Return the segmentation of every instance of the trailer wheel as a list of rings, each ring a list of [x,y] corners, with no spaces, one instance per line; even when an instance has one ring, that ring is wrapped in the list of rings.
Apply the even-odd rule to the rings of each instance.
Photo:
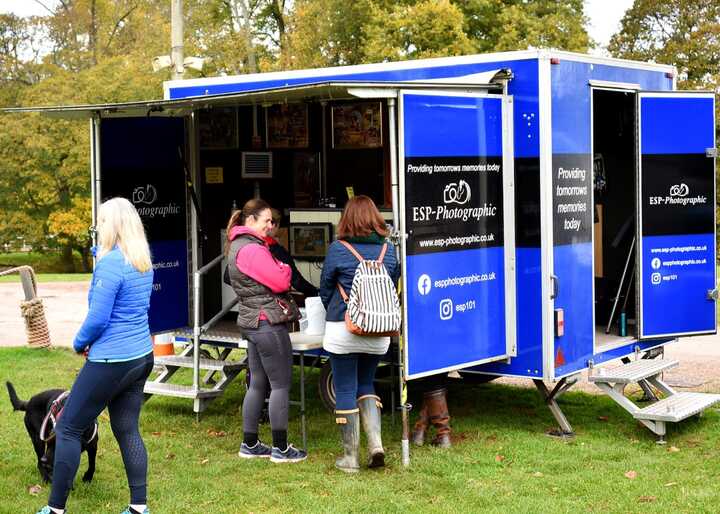
[[[336,401],[335,392],[332,379],[332,370],[330,360],[327,358],[321,369],[318,384],[319,395],[323,404],[328,411],[334,412]]]

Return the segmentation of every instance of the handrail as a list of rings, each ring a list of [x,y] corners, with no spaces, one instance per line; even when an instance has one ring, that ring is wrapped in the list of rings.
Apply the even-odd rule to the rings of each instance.
[[[200,341],[200,336],[208,330],[215,324],[237,303],[237,299],[226,306],[208,322],[200,326],[200,300],[201,278],[210,270],[223,261],[225,255],[222,253],[193,273],[193,390],[197,393],[200,388],[200,353],[199,349]]]

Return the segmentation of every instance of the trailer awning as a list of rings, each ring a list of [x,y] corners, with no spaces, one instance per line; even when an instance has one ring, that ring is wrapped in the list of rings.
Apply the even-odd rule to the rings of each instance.
[[[195,110],[216,107],[224,107],[244,105],[267,105],[307,101],[324,101],[360,98],[383,98],[396,97],[398,89],[449,89],[477,91],[479,89],[496,90],[513,77],[511,71],[505,68],[476,74],[423,81],[400,82],[348,81],[335,81],[215,95],[191,97],[174,100],[161,100],[87,105],[48,106],[9,108],[1,110],[6,113],[27,113],[36,112],[52,118],[71,119],[86,119],[94,117],[176,116],[184,116]]]

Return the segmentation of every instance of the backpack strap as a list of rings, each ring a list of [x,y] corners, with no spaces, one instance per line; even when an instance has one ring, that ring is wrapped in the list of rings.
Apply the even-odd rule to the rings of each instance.
[[[351,244],[344,240],[337,240],[344,246],[361,262],[365,260],[357,251]]]
[[[338,239],[339,242],[344,246],[362,263],[365,259],[357,251],[351,244],[344,240]],[[349,298],[344,289],[338,281],[337,287],[344,302],[347,303]],[[387,249],[387,243],[385,243],[382,248],[379,256],[377,260],[378,262],[382,263]]]

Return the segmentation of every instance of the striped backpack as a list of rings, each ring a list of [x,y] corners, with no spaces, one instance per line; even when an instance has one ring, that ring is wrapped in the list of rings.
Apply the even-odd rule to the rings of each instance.
[[[385,243],[377,260],[365,260],[347,241],[339,240],[360,262],[356,268],[349,297],[338,281],[337,287],[347,306],[345,317],[346,327],[351,333],[362,336],[391,336],[398,335],[401,323],[401,311],[398,295],[394,284],[383,263],[388,244]]]

